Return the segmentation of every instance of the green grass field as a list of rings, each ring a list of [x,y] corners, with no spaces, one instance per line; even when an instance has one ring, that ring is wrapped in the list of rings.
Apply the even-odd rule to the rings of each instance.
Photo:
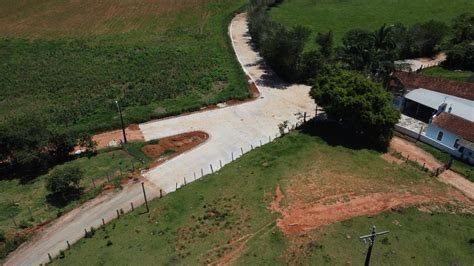
[[[346,184],[349,189],[369,181],[374,187],[390,191],[401,185],[406,193],[408,188],[421,186],[432,189],[430,193],[434,195],[446,193],[447,186],[434,180],[427,174],[407,164],[397,165],[388,163],[380,158],[380,153],[369,150],[347,148],[344,143],[336,143],[332,137],[321,137],[295,132],[273,143],[257,149],[221,170],[160,199],[152,200],[150,214],[143,214],[143,207],[97,230],[92,238],[82,239],[66,252],[64,258],[55,260],[54,264],[72,265],[87,264],[147,264],[204,264],[216,262],[232,250],[236,250],[240,239],[245,239],[244,246],[234,262],[238,265],[301,264],[343,264],[350,260],[353,264],[361,264],[364,259],[365,245],[356,239],[358,235],[366,234],[374,223],[382,230],[387,229],[392,231],[386,240],[381,239],[374,252],[374,264],[422,263],[435,264],[447,262],[468,263],[474,259],[469,239],[474,237],[474,216],[436,213],[432,216],[414,209],[383,213],[372,218],[362,217],[308,231],[302,234],[285,236],[274,223],[280,215],[270,211],[269,206],[276,187],[280,184],[285,194],[283,204],[290,204],[295,197],[309,197],[305,200],[315,199],[321,191],[312,187],[324,187],[331,193],[335,193],[333,180],[343,176],[348,176],[362,183]],[[309,191],[291,194],[289,188],[295,188],[295,182]]]
[[[467,82],[468,80],[474,73],[470,71],[454,71],[442,68],[443,67],[431,67],[433,68],[428,68],[423,70],[421,74],[429,76],[439,77],[447,79],[460,81]]]
[[[51,123],[75,132],[96,132],[120,127],[113,100],[118,99],[125,108],[124,117],[127,123],[138,122],[190,110],[195,110],[204,105],[232,98],[244,98],[249,96],[244,75],[235,59],[227,33],[227,26],[234,12],[245,4],[244,0],[187,1],[171,2],[163,0],[143,1],[73,1],[44,0],[40,1],[7,1],[0,3],[0,86],[0,121],[21,114],[47,117]]]
[[[331,0],[284,0],[282,4],[272,9],[271,14],[275,20],[289,26],[302,25],[307,26],[312,29],[313,34],[320,32],[333,31],[336,45],[340,45],[343,36],[348,30],[358,28],[369,30],[376,30],[384,24],[388,25],[399,22],[409,25],[419,22],[423,22],[434,19],[448,23],[456,16],[462,13],[470,10],[474,10],[474,2],[470,0],[455,0],[451,1],[439,0],[353,0],[349,1]],[[312,41],[311,46],[316,45]]]

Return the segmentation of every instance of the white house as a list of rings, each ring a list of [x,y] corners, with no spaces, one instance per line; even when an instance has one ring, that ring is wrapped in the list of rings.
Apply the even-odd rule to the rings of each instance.
[[[428,125],[426,131],[426,137],[441,145],[435,145],[443,150],[471,164],[474,164],[474,122],[468,120],[447,112],[442,112],[437,114]]]

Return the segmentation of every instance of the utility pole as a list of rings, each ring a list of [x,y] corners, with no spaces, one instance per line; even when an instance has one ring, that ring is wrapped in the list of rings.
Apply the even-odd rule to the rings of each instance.
[[[389,233],[389,231],[378,232],[377,234],[375,224],[372,228],[372,232],[368,235],[361,236],[360,239],[364,241],[366,243],[368,242],[369,245],[367,253],[366,258],[364,265],[367,266],[369,266],[370,262],[371,255],[373,246],[375,242],[375,240],[377,236]]]
[[[144,186],[144,182],[141,182],[142,188],[143,193],[146,206],[147,210],[147,213],[149,213],[149,208],[147,199],[145,190]]]
[[[123,135],[124,142],[126,145],[127,141],[125,130],[123,119],[122,112],[119,104],[117,100],[115,100],[116,105],[120,114],[121,123]]]

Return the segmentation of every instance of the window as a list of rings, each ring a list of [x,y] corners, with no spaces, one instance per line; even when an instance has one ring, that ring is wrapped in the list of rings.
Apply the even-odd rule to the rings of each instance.
[[[439,131],[437,138],[438,141],[441,141],[443,137],[443,132]]]
[[[454,148],[456,148],[456,150],[459,146],[459,142],[458,144],[459,140],[460,139],[456,139],[455,143],[454,144]]]

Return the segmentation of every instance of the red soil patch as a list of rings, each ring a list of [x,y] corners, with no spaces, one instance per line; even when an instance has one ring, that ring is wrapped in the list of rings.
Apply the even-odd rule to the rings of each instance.
[[[97,149],[100,149],[108,147],[111,142],[116,142],[117,144],[121,143],[122,140],[123,142],[123,135],[122,130],[113,130],[115,131],[106,132],[96,135],[95,134],[92,138],[97,144]],[[130,141],[143,141],[144,137],[142,132],[137,124],[131,124],[125,129],[127,140]]]
[[[339,201],[333,204],[326,205],[321,203],[311,204],[300,202],[292,203],[289,208],[281,212],[283,217],[276,222],[285,234],[293,234],[317,228],[321,226],[349,219],[354,217],[366,215],[374,215],[393,208],[401,208],[426,203],[444,203],[450,201],[445,198],[436,198],[423,195],[417,195],[390,193],[374,193],[369,195],[352,197],[349,201],[345,202]]]
[[[159,158],[152,166],[152,168],[164,162],[168,159],[175,157],[197,146],[206,141],[210,137],[207,133],[200,131],[193,131],[168,137],[160,139],[158,144],[153,144],[145,145],[142,149],[143,152],[150,157]],[[168,154],[164,154],[165,150],[171,150],[175,153]]]
[[[425,167],[432,171],[437,171],[435,170],[443,165],[436,160],[432,155],[417,147],[412,143],[408,141],[398,137],[394,137],[390,143],[390,148],[402,153],[402,156],[406,157],[409,156],[409,159],[413,161],[415,160],[421,165],[425,164]]]

